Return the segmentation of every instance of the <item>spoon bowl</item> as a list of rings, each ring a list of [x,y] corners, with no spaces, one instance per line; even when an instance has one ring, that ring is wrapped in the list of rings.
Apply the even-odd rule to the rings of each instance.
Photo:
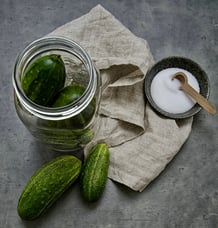
[[[181,85],[180,89],[184,91],[188,94],[193,98],[195,99],[198,104],[202,107],[209,113],[213,115],[217,114],[216,113],[216,108],[206,99],[200,94],[192,87],[188,84],[188,79],[186,75],[182,72],[177,72],[172,78],[172,80],[177,79],[180,81]]]
[[[145,76],[144,87],[145,94],[148,101],[151,106],[157,113],[169,118],[176,119],[181,119],[185,118],[190,117],[198,113],[202,108],[197,102],[190,110],[180,113],[173,113],[167,112],[159,107],[153,99],[151,95],[151,84],[155,76],[161,71],[168,68],[180,68],[190,72],[196,79],[199,85],[200,90],[200,94],[207,99],[208,99],[210,92],[210,86],[208,77],[205,71],[201,68],[199,64],[198,64],[192,60],[187,58],[175,56],[171,56],[173,57],[168,57],[161,60],[152,66]]]

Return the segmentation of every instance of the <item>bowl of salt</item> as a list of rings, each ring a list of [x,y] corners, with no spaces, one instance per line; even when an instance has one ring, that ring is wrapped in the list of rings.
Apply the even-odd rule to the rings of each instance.
[[[187,77],[189,85],[191,86],[205,98],[208,99],[210,90],[208,77],[205,71],[195,62],[190,59],[182,57],[168,57],[156,63],[147,73],[145,78],[144,87],[145,93],[149,103],[156,111],[166,117],[176,119],[180,119],[190,117],[196,114],[201,110],[201,106],[191,97],[187,93],[180,89],[181,85],[180,80],[173,80],[174,75],[180,72],[184,73]]]

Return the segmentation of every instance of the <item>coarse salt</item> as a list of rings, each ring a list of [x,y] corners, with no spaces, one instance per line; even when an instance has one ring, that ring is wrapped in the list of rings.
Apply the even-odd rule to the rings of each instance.
[[[162,70],[156,74],[156,75],[153,79],[151,85],[151,94],[152,98],[156,104],[160,108],[166,112],[176,114],[183,113],[191,109],[196,103],[196,101],[190,97],[190,96],[180,89],[181,84],[179,80],[176,79],[172,80],[172,78],[176,73],[181,72],[185,73],[188,79],[188,83],[197,91],[199,92],[200,90],[198,82],[196,78],[188,71],[183,69],[177,68],[168,68],[163,70]]]

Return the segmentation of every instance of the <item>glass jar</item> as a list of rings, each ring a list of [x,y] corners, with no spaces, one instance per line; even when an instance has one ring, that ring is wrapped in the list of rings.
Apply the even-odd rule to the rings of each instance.
[[[98,109],[101,93],[101,83],[100,76],[88,54],[79,44],[71,40],[61,37],[46,37],[35,41],[28,45],[20,54],[17,59],[15,64],[13,77],[14,95],[14,100],[17,113],[20,119],[35,138],[46,144],[55,150],[62,151],[71,151],[82,147],[92,140],[98,128]],[[82,95],[77,99],[71,103],[62,107],[50,107],[39,105],[35,103],[27,97],[21,86],[22,78],[28,68],[34,61],[43,56],[53,54],[60,55],[65,65],[66,77],[65,86],[73,84],[78,84],[84,88]]]

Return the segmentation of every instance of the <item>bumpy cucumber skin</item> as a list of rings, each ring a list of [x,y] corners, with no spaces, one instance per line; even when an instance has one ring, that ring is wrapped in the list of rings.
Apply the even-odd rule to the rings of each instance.
[[[48,207],[52,205],[63,193],[77,178],[80,174],[82,163],[79,159],[72,155],[64,155],[56,158],[46,164],[37,171],[30,179],[23,191],[19,199],[17,208],[19,216],[25,220],[33,220],[37,218],[46,211]]]
[[[96,201],[100,198],[104,191],[107,180],[109,164],[109,151],[108,147],[105,143],[102,143],[98,144],[92,148],[90,153],[84,163],[82,169],[80,180],[81,192],[85,200],[92,202]]]
[[[31,64],[27,70],[24,74],[21,80],[21,85],[27,97],[35,103],[41,105],[46,106],[63,87],[65,83],[66,75],[64,63],[60,55],[52,54],[51,55],[47,55],[39,58]]]
[[[74,102],[75,101],[79,98],[81,97],[85,90],[86,89],[82,86],[77,84],[73,84],[68,86],[67,86],[60,91],[55,98],[53,102],[52,107],[62,107]],[[82,129],[86,127],[91,120],[95,113],[96,108],[96,104],[95,97],[94,97],[88,106],[79,114],[65,121],[66,123],[74,129]]]

